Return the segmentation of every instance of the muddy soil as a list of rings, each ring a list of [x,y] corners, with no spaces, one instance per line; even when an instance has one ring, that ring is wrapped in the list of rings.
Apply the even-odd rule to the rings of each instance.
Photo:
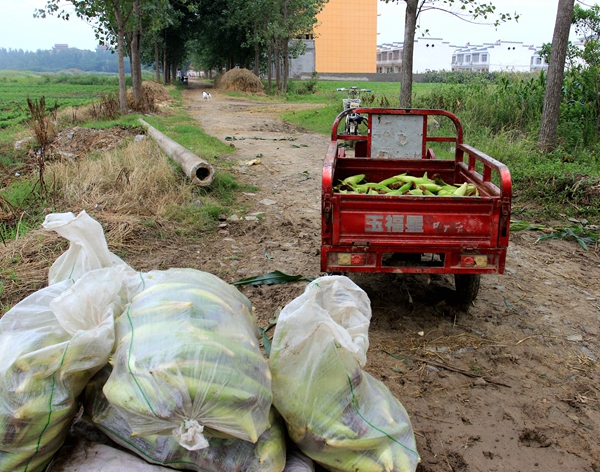
[[[419,472],[500,471],[600,471],[600,378],[598,364],[600,341],[600,254],[584,250],[572,241],[554,240],[535,243],[539,234],[532,232],[513,232],[511,238],[505,274],[483,276],[479,295],[468,311],[454,304],[453,280],[446,276],[350,275],[352,279],[368,293],[373,307],[366,371],[385,382],[410,414],[422,460]],[[169,261],[213,272],[229,282],[275,270],[308,276],[319,276],[321,167],[329,138],[302,130],[276,118],[283,108],[293,109],[302,106],[278,105],[224,96],[211,89],[211,100],[202,100],[203,83],[191,82],[183,97],[186,107],[208,133],[237,148],[235,153],[225,159],[233,160],[233,172],[238,180],[259,188],[242,196],[249,209],[245,218],[239,215],[224,222],[217,238],[211,246],[179,248]],[[265,326],[278,310],[304,291],[306,281],[291,284],[241,288],[253,303],[261,326]]]

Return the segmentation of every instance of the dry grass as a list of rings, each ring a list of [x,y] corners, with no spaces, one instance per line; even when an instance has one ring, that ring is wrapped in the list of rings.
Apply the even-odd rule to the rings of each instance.
[[[149,140],[138,142],[131,142],[127,146],[104,154],[101,159],[89,159],[73,161],[57,162],[48,166],[47,174],[62,194],[66,206],[89,210],[100,207],[104,210],[126,214],[135,214],[146,217],[162,215],[169,204],[180,204],[191,198],[192,186],[185,181],[168,162],[155,143]]]
[[[219,90],[225,92],[264,93],[264,87],[259,78],[250,71],[246,69],[231,69],[224,74],[218,76],[215,80],[215,87]]]
[[[26,236],[10,242],[0,251],[0,265],[2,269],[2,298],[14,304],[30,294],[46,286],[49,268],[52,263],[68,246],[64,239],[54,232],[50,233],[43,230],[30,231]],[[7,308],[0,305],[0,309]],[[0,317],[4,311],[0,310]]]
[[[93,119],[113,119],[121,115],[117,92],[110,94],[103,94],[98,102],[94,102],[88,105],[76,107],[68,107],[58,112],[58,120],[60,124],[64,126],[83,123]],[[174,101],[164,86],[152,81],[146,81],[142,83],[143,93],[143,100],[136,106],[133,100],[132,90],[128,89],[126,97],[128,106],[131,110],[138,111],[142,113],[155,113],[159,111],[160,107],[168,105]]]
[[[83,123],[92,119],[93,118],[92,111],[92,104],[87,106],[69,107],[59,111],[58,116],[59,127],[69,126],[73,124],[78,124]]]
[[[27,102],[29,111],[29,125],[34,133],[40,147],[45,148],[52,140],[56,133],[56,124],[58,108],[58,104],[55,102],[54,106],[47,108],[45,96],[43,96],[38,100],[27,98]]]
[[[132,141],[124,147],[83,159],[53,161],[46,166],[46,176],[48,188],[57,189],[61,194],[60,211],[71,211],[76,214],[84,209],[104,226],[105,237],[112,253],[142,253],[154,244],[165,244],[155,233],[159,232],[171,241],[176,239],[174,225],[164,216],[169,205],[183,205],[191,200],[194,187],[177,168],[168,163],[168,159],[153,141],[147,139],[141,142]],[[4,304],[12,305],[47,285],[48,271],[51,265],[70,245],[67,241],[55,233],[39,229],[30,232],[25,236],[6,243],[0,252],[0,290]],[[156,222],[154,226],[146,226],[148,221]],[[1,305],[1,312],[9,307]]]
[[[127,99],[128,107],[133,110],[145,113],[154,113],[158,111],[158,107],[173,102],[173,99],[164,86],[152,81],[146,81],[142,83],[142,92],[143,96],[141,102],[137,104],[134,102],[132,89],[127,90]]]

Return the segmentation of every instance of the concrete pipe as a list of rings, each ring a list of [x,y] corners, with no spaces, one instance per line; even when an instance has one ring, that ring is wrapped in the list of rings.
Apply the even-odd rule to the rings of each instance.
[[[179,164],[181,168],[188,178],[195,184],[202,186],[207,186],[211,184],[214,178],[214,169],[210,164],[192,152],[153,127],[142,119],[140,121],[147,129],[148,133],[157,143],[166,154]]]

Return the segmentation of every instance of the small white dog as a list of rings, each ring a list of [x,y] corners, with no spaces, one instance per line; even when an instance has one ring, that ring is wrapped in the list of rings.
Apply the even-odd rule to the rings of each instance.
[[[206,100],[210,100],[212,98],[210,93],[209,93],[205,91],[203,93],[203,99]]]

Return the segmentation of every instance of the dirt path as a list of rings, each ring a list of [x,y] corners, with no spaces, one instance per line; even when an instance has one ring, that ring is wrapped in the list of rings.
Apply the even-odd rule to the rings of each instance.
[[[512,233],[505,275],[483,276],[480,294],[467,315],[446,303],[453,284],[445,277],[426,277],[371,275],[351,276],[369,294],[373,309],[367,371],[383,380],[410,413],[422,460],[419,471],[600,471],[599,403],[600,259],[598,253],[581,249],[575,242],[562,241],[536,242],[537,233]],[[192,82],[184,95],[185,105],[208,133],[236,147],[233,171],[239,180],[259,187],[258,191],[243,195],[249,218],[226,222],[214,246],[204,249],[199,268],[215,273],[229,281],[278,269],[289,274],[319,276],[320,220],[320,172],[328,138],[305,132],[276,119],[283,106],[226,97],[213,90],[211,101],[202,101],[201,86]],[[282,307],[303,291],[305,283],[242,289],[253,302],[262,326]],[[259,165],[243,165],[257,157],[263,159]]]

